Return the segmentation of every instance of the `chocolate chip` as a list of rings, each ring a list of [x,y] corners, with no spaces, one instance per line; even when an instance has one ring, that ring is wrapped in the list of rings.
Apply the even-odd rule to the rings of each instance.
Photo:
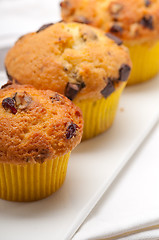
[[[76,136],[76,131],[78,127],[77,125],[72,122],[70,122],[66,130],[66,137],[67,139],[71,139],[72,137]]]
[[[144,27],[149,29],[152,30],[154,29],[153,17],[151,16],[144,16],[140,21],[139,23]]]
[[[69,98],[71,100],[73,100],[76,96],[77,94],[80,90],[80,86],[76,84],[68,83],[67,83],[65,91],[65,96]]]
[[[40,33],[38,32],[42,31],[52,25],[54,24],[52,23],[48,23],[50,24],[46,24],[40,27],[36,32],[36,33]]]
[[[84,82],[79,83],[81,84],[67,83],[65,90],[65,96],[71,100],[73,100],[76,96],[80,90],[86,86]]]
[[[130,66],[126,64],[122,64],[121,68],[119,70],[119,79],[117,80],[124,82],[122,81],[126,81],[128,78],[131,70]]]
[[[111,32],[116,33],[121,33],[123,30],[124,29],[120,26],[116,24],[114,24],[110,29]]]
[[[12,81],[8,80],[8,82],[2,86],[1,85],[1,89],[3,89],[10,85],[14,84],[13,83]]]
[[[50,98],[53,104],[54,101],[60,101],[64,98],[63,97],[56,93],[55,95],[50,97]]]
[[[151,1],[149,0],[144,0],[146,8],[147,7],[150,5],[151,5]]]
[[[105,35],[109,38],[113,40],[117,45],[122,45],[123,43],[123,41],[121,39],[110,33],[106,33]]]
[[[16,114],[17,113],[17,109],[15,107],[15,102],[12,98],[8,97],[8,98],[3,99],[2,104],[3,108],[7,110],[8,109],[10,109],[13,114]]]
[[[83,16],[78,16],[74,19],[75,21],[76,22],[86,24],[90,24],[91,22],[89,19]]]
[[[110,94],[114,92],[115,90],[114,86],[110,78],[108,78],[108,81],[106,87],[101,91],[101,95],[102,94],[104,98],[107,98]]]

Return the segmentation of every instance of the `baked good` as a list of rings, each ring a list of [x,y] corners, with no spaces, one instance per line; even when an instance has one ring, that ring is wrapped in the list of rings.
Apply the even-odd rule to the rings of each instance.
[[[102,29],[106,32],[109,32],[121,38],[126,46],[129,48],[132,61],[133,65],[132,71],[128,83],[129,85],[146,81],[150,79],[158,73],[159,69],[159,57],[158,59],[159,51],[159,0],[102,0],[98,1],[94,0],[65,0],[61,2],[62,16],[65,21],[74,21],[86,23]]]
[[[4,86],[0,91],[0,177],[1,186],[0,191],[0,198],[13,201],[30,201],[42,199],[48,196],[60,188],[65,179],[67,168],[68,159],[71,151],[80,141],[82,136],[83,121],[80,109],[76,106],[67,98],[55,92],[48,90],[38,90],[30,86],[24,86],[12,84],[11,86]]]
[[[5,62],[6,70],[10,80],[15,81],[21,84],[32,84],[38,89],[50,89],[63,94],[73,101],[82,109],[84,120],[84,128],[83,139],[90,138],[104,131],[110,127],[114,119],[120,95],[125,85],[131,69],[131,63],[127,48],[123,46],[121,40],[110,34],[106,34],[101,30],[84,24],[76,23],[69,23],[61,22],[59,23],[45,25],[36,32],[28,34],[23,37],[11,48],[6,57]]]

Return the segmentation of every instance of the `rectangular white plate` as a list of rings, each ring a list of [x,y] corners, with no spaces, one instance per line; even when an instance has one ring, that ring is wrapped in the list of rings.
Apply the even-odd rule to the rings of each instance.
[[[70,239],[103,194],[127,162],[157,121],[159,116],[159,77],[154,78],[156,79],[134,87],[128,87],[124,92],[121,99],[119,109],[114,124],[110,130],[99,136],[91,140],[86,141],[80,144],[73,152],[70,159],[68,169],[66,180],[61,189],[50,197],[41,201],[29,203],[14,203],[0,200],[0,239],[7,240],[36,240],[61,240]],[[1,76],[0,84],[2,84],[3,73]]]

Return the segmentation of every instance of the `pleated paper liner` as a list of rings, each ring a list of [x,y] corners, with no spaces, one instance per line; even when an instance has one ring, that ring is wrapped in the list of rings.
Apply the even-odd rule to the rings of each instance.
[[[87,100],[83,100],[79,102],[75,102],[75,104],[79,106],[82,111],[84,120],[84,125],[82,141],[93,137],[105,131],[112,125],[115,118],[116,113],[120,97],[121,94],[126,84],[125,81],[120,87],[115,90],[112,94],[105,99],[104,97],[98,100],[91,99]]]
[[[63,183],[65,179],[67,170],[68,161],[70,154],[69,152],[63,156],[52,159],[40,164],[41,163],[27,163],[24,165],[12,164],[4,163],[0,163],[0,198],[11,201],[17,201],[21,202],[26,201],[32,201],[39,200],[48,196],[59,189]]]
[[[147,44],[133,45],[133,46],[126,44],[126,45],[129,49],[130,55],[132,62],[133,65],[132,70],[130,76],[128,80],[128,84],[126,85],[131,85],[144,82],[150,79],[156,75],[159,71],[159,41],[156,42],[158,43]]]

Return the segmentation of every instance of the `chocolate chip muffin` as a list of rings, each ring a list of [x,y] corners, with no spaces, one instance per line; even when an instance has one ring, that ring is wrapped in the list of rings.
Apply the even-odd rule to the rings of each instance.
[[[158,73],[159,69],[159,60],[158,56],[159,52],[159,0],[102,0],[98,1],[94,0],[65,0],[61,2],[62,17],[66,21],[76,21],[82,23],[86,23],[102,29],[107,32],[119,37],[123,40],[125,45],[129,48],[132,61],[133,67],[130,77],[127,84],[133,84],[143,82],[150,79]]]
[[[50,89],[59,92],[75,102],[82,110],[85,121],[83,139],[92,137],[104,131],[111,126],[115,115],[120,95],[125,85],[131,69],[131,63],[127,49],[122,44],[121,40],[109,33],[105,34],[102,30],[83,24],[77,23],[70,23],[60,22],[60,23],[44,25],[36,32],[28,34],[19,39],[14,46],[8,53],[5,60],[6,70],[10,81],[15,81],[21,84],[32,84],[38,89]]]
[[[80,141],[82,136],[83,122],[82,115],[80,109],[76,106],[67,98],[55,92],[48,90],[38,90],[32,87],[12,84],[11,86],[5,86],[0,91],[0,177],[1,186],[0,193],[0,198],[13,201],[31,201],[41,199],[48,196],[60,188],[65,179],[67,168],[68,159],[71,151]]]

